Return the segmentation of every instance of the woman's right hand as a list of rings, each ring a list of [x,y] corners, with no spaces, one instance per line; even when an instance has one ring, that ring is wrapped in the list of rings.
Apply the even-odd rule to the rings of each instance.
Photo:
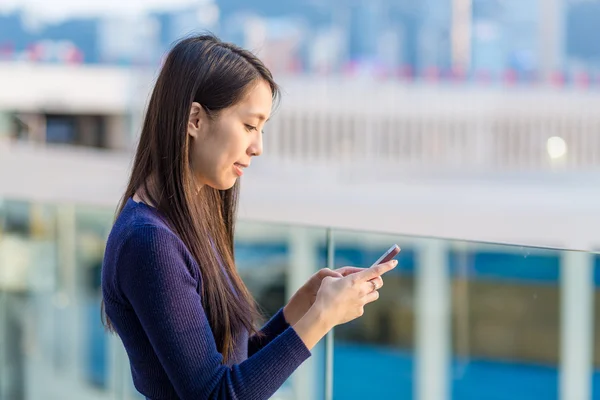
[[[337,278],[329,276],[323,278],[314,304],[321,312],[326,324],[329,325],[330,329],[337,325],[343,324],[359,317],[363,315],[365,305],[374,301],[379,298],[378,290],[381,286],[382,280],[378,278],[385,273],[393,269],[397,264],[396,259],[392,261],[374,266],[341,278]]]
[[[326,276],[322,280],[314,302],[308,311],[293,326],[298,335],[309,350],[313,348],[323,336],[335,326],[348,322],[363,315],[365,305],[378,299],[379,295],[377,291],[382,285],[381,275],[391,270],[397,265],[397,261],[392,261],[355,272],[341,278]]]

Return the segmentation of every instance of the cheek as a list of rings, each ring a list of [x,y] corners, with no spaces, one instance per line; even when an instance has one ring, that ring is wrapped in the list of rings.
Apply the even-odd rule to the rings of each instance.
[[[205,143],[199,144],[190,150],[190,163],[194,174],[202,176],[206,176],[211,174],[211,170],[215,168],[210,166],[215,165],[215,156],[216,156],[214,151],[210,151],[210,147],[208,143],[204,142]]]
[[[223,173],[230,171],[234,163],[244,159],[245,150],[245,146],[247,146],[245,133],[224,124],[216,128],[214,133],[199,145],[194,154],[194,159],[196,167],[196,172],[208,177],[211,176],[214,178]]]
[[[238,160],[239,156],[232,147],[232,143],[222,140],[215,140],[210,143],[207,143],[201,154],[198,164],[200,168],[199,172],[210,180],[219,180],[223,178],[223,174],[227,175],[232,172],[233,164]]]
[[[220,139],[219,144],[215,150],[219,154],[219,158],[224,162],[227,162],[228,164],[232,164],[243,159],[244,149],[245,144],[243,136],[235,132],[231,132],[227,135],[223,135]]]

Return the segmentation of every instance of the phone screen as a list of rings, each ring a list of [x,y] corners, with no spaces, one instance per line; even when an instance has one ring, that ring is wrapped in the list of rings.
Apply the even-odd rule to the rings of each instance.
[[[372,266],[373,266],[387,262],[391,260],[401,251],[400,247],[396,244],[395,244],[383,254]]]

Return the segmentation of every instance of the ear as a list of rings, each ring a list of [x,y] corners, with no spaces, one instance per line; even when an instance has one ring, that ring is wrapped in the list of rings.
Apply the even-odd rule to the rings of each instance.
[[[200,130],[204,122],[206,117],[206,113],[203,107],[197,102],[193,102],[191,107],[190,114],[187,127],[188,134],[197,139],[200,133]]]

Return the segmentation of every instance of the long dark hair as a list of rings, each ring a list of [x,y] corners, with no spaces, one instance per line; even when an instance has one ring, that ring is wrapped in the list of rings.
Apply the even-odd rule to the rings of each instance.
[[[252,334],[257,333],[255,323],[259,317],[257,305],[236,270],[234,259],[234,229],[239,189],[239,181],[229,190],[218,190],[205,185],[196,194],[189,158],[190,141],[187,128],[192,102],[198,102],[211,118],[216,117],[220,111],[236,104],[253,85],[262,79],[270,85],[274,100],[278,98],[279,90],[270,72],[255,55],[235,45],[221,41],[213,35],[200,35],[186,38],[177,43],[167,56],[150,98],[129,182],[118,208],[117,216],[121,213],[128,198],[132,197],[138,188],[145,187],[146,197],[164,217],[198,262],[203,282],[201,296],[219,350],[227,362],[232,354],[238,333],[245,329]],[[106,329],[115,332],[103,308],[102,314]],[[154,185],[147,185],[150,175],[155,179]]]

